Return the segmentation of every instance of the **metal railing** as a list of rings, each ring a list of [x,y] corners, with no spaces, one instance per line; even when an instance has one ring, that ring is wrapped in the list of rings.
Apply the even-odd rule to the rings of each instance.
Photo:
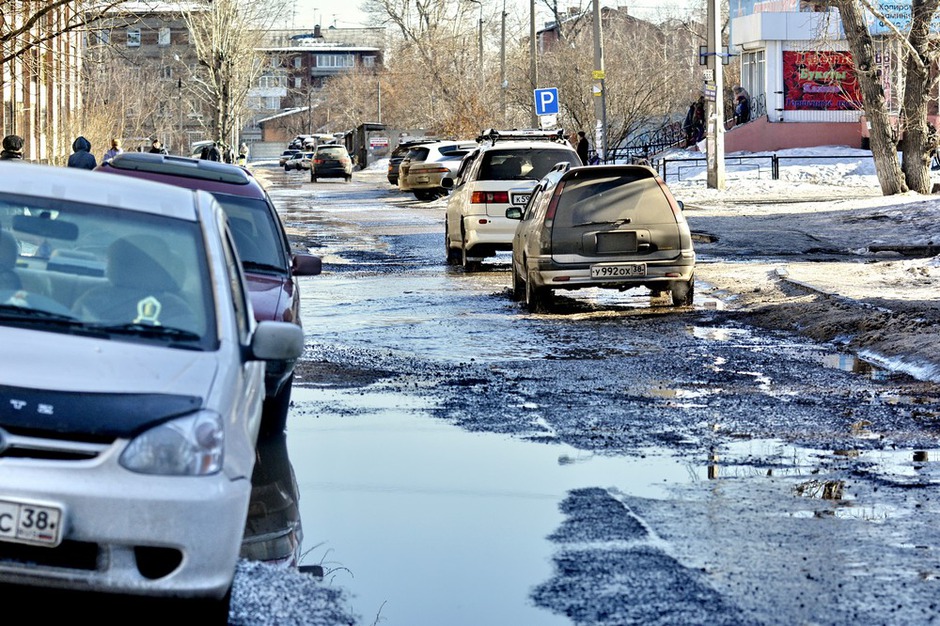
[[[832,161],[847,160],[858,160],[860,155],[820,155],[780,156],[775,153],[767,155],[755,155],[736,157],[725,157],[725,164],[736,165],[740,167],[756,169],[758,178],[769,171],[772,180],[780,180],[780,162],[792,162],[826,160]],[[675,180],[682,180],[683,171],[694,170],[698,173],[701,169],[701,164],[707,161],[707,157],[697,157],[695,158],[663,158],[651,165],[658,170],[664,181],[668,181],[670,172],[676,176]]]

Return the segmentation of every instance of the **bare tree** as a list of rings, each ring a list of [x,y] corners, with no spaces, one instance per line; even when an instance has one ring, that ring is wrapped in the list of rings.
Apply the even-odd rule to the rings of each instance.
[[[834,0],[834,4],[839,8],[843,26],[852,54],[861,91],[865,114],[870,125],[870,144],[882,193],[887,196],[912,191],[927,193],[931,192],[929,169],[931,157],[937,146],[935,129],[927,119],[929,98],[936,85],[936,74],[931,71],[940,56],[940,51],[929,35],[931,24],[937,13],[940,0],[912,0],[910,26],[906,33],[897,28],[867,0]],[[902,115],[897,128],[893,123],[878,72],[872,36],[869,31],[866,13],[887,24],[902,44],[904,79]],[[898,163],[897,154],[899,146],[902,150],[903,165]]]
[[[248,113],[246,105],[247,94],[263,72],[263,60],[257,49],[262,45],[265,33],[281,18],[287,4],[271,0],[197,0],[194,7],[186,10],[184,16],[200,65],[200,72],[191,77],[194,95],[215,113],[209,126],[213,138],[233,147],[238,139],[237,134],[244,116]]]

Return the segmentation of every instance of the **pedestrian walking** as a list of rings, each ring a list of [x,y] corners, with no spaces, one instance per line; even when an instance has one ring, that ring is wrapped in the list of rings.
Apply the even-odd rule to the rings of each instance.
[[[696,143],[700,142],[705,136],[705,100],[704,96],[700,96],[698,100],[696,101],[693,116],[692,129],[693,127],[693,142]]]
[[[120,147],[120,143],[118,139],[111,138],[110,148],[105,152],[102,161],[106,161],[111,159],[119,154],[123,153],[123,149]]]
[[[221,154],[218,146],[218,142],[214,142],[209,148],[207,152],[206,159],[212,161],[221,161]]]
[[[247,164],[249,148],[245,142],[240,144],[238,157],[237,162],[238,164],[243,166]]]
[[[85,137],[79,136],[73,142],[72,146],[73,152],[69,157],[67,163],[67,167],[75,167],[84,169],[93,170],[97,165],[97,161],[95,157],[91,152],[91,144]]]
[[[165,155],[169,153],[168,152],[160,141],[155,138],[152,142],[151,147],[149,151],[151,153],[161,154]]]
[[[0,160],[23,160],[23,153],[24,141],[22,137],[14,134],[5,136],[2,142],[2,151],[0,151]]]
[[[738,94],[734,110],[734,120],[736,125],[743,124],[750,120],[750,108],[748,100],[743,94]]]
[[[583,165],[589,165],[589,144],[584,130],[582,130],[578,132],[578,142],[576,148],[577,153],[581,160]]]
[[[693,101],[689,106],[687,112],[683,125],[683,129],[685,133],[685,143],[686,147],[692,146],[695,141],[695,135],[696,133],[694,123],[695,125],[696,102]]]

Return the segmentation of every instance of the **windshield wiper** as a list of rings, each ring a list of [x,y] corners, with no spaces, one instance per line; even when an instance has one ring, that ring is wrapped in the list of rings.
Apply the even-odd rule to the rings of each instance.
[[[242,265],[245,270],[258,270],[274,272],[282,274],[286,273],[285,268],[271,264],[247,260],[242,260]]]
[[[609,221],[592,221],[574,225],[573,227],[595,226],[598,225],[608,225],[614,227],[618,227],[622,225],[631,223],[632,219],[630,218],[619,219],[621,220]]]
[[[81,321],[70,315],[53,312],[47,310],[9,304],[0,304],[0,319],[8,321],[35,321],[43,323],[59,324],[69,326],[75,325],[79,326],[83,325]]]
[[[87,329],[113,334],[134,335],[143,337],[162,338],[187,342],[198,341],[202,338],[200,335],[191,331],[173,327],[136,323],[127,323],[125,324],[95,324],[87,325]]]

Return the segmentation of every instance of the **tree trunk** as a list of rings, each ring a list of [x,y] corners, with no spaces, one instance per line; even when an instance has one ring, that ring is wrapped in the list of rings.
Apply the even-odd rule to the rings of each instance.
[[[931,20],[938,7],[940,0],[913,0],[911,28],[908,38],[909,43],[918,56],[911,53],[907,57],[903,107],[905,124],[903,128],[904,136],[901,144],[903,157],[902,167],[908,189],[924,194],[929,194],[931,190],[930,165],[933,151],[936,146],[936,131],[927,118],[927,103],[931,82],[930,70],[931,64],[929,49],[929,29]]]
[[[836,5],[840,10],[843,26],[853,57],[855,68],[862,94],[864,110],[870,126],[870,145],[880,186],[884,195],[900,194],[908,191],[897,156],[897,139],[888,114],[884,93],[876,72],[874,58],[874,48],[860,4],[855,0],[837,0]]]

